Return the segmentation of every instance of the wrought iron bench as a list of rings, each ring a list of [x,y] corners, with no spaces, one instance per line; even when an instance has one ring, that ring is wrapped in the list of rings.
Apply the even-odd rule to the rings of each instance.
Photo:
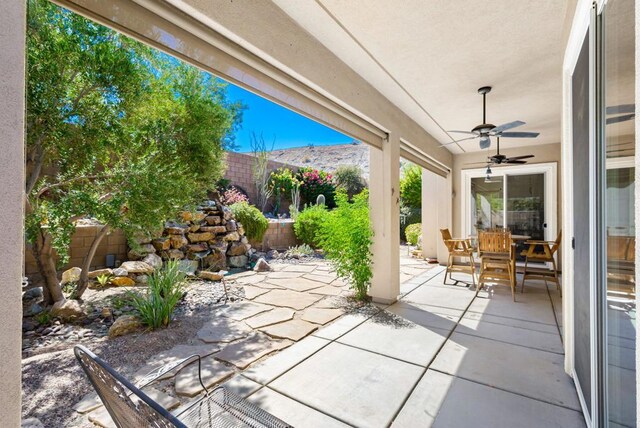
[[[200,356],[194,355],[180,361],[162,367],[148,374],[135,386],[112,368],[108,364],[86,348],[79,345],[74,348],[75,355],[117,427],[124,428],[138,428],[155,427],[159,428],[218,427],[284,428],[291,426],[253,404],[234,394],[222,386],[210,391],[204,385],[200,376],[201,360]],[[183,368],[197,361],[199,370],[199,380],[205,392],[204,398],[196,401],[177,414],[172,414],[145,394],[141,389],[171,372]]]

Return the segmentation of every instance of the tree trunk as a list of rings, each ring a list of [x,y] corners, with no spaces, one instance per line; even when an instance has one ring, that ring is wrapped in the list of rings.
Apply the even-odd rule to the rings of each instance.
[[[53,251],[46,237],[38,240],[32,245],[32,251],[40,272],[45,281],[44,299],[46,304],[53,304],[59,301],[65,300],[61,287],[60,282],[58,281],[55,261],[53,255]]]
[[[101,230],[95,237],[88,252],[85,257],[83,261],[82,270],[79,281],[73,295],[74,299],[80,299],[82,295],[87,289],[89,280],[88,276],[92,261],[94,257],[98,247],[103,238],[110,232],[110,225],[105,225]]]

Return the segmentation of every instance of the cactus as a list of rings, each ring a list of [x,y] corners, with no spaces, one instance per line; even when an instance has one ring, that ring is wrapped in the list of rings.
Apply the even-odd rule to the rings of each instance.
[[[325,204],[325,196],[323,194],[319,194],[316,200],[316,205],[320,205],[324,206]]]

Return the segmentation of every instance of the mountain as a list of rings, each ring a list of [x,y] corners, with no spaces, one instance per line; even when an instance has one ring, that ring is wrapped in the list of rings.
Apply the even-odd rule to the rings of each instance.
[[[366,180],[369,176],[369,145],[357,142],[352,143],[328,146],[309,146],[297,148],[274,150],[270,152],[269,157],[271,160],[281,162],[293,166],[310,167],[331,172],[335,171],[338,166],[345,165],[357,165],[361,167]]]

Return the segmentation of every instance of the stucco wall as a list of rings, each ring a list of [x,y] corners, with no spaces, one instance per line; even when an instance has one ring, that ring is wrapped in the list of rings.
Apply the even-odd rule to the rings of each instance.
[[[558,182],[557,185],[557,217],[556,230],[560,230],[562,226],[562,203],[561,174],[561,144],[556,144],[524,146],[520,148],[501,150],[501,154],[509,156],[515,156],[527,154],[533,154],[535,157],[529,160],[528,164],[556,162]],[[477,168],[479,166],[470,166],[466,164],[486,161],[487,157],[495,153],[495,149],[493,146],[489,155],[487,151],[460,154],[454,156],[452,175],[454,197],[453,198],[453,229],[452,234],[456,237],[462,233],[462,191],[461,187],[462,183],[462,169]],[[500,167],[491,167],[494,171]],[[554,239],[556,237],[548,237]]]
[[[2,295],[3,306],[0,312],[0,355],[0,427],[20,427],[21,389],[21,298],[21,280],[23,265],[23,200],[24,178],[24,135],[25,9],[26,1],[4,2],[0,19],[0,98],[2,102],[0,109],[0,146],[2,150],[0,157],[0,237],[0,287]]]

